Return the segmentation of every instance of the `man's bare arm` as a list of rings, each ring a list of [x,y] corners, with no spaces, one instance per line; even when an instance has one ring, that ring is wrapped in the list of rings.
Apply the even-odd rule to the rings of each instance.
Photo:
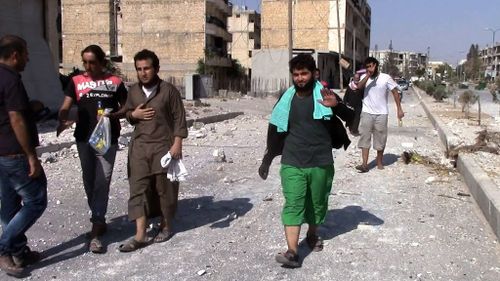
[[[397,88],[393,88],[395,89],[391,90],[392,93],[396,104],[397,110],[397,115],[398,119],[402,119],[404,117],[404,113],[402,109],[401,102],[401,96],[398,91]]]

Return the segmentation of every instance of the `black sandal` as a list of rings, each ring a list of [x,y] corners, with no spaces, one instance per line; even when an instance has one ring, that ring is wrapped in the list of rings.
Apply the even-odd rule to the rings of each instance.
[[[314,235],[308,235],[306,238],[307,245],[308,245],[310,249],[314,252],[318,252],[323,250],[323,240],[320,236]]]
[[[367,166],[361,165],[357,165],[355,168],[361,173],[365,173],[369,171],[369,168]]]
[[[291,268],[296,268],[301,267],[301,265],[299,261],[299,256],[296,254],[291,250],[288,250],[284,253],[279,253],[275,256],[275,260],[279,263],[281,263],[284,267]]]
[[[122,252],[132,252],[145,247],[150,243],[146,242],[141,242],[134,240],[136,239],[132,239],[121,245],[119,247],[119,251]]]

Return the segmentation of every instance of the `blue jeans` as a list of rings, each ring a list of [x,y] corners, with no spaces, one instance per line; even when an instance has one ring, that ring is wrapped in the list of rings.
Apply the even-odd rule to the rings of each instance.
[[[117,149],[117,145],[112,145],[104,156],[98,153],[86,142],[77,142],[77,148],[81,164],[83,181],[84,187],[87,197],[88,204],[92,213],[90,221],[93,223],[104,224],[108,205],[110,186],[111,180]]]
[[[21,154],[13,156],[0,156],[0,189],[1,199],[0,217],[3,229],[3,232],[0,238],[0,255],[12,255],[16,256],[22,253],[26,249],[27,240],[25,233],[37,220],[43,213],[47,205],[47,180],[44,172],[37,178],[31,178],[28,176],[29,172],[29,164],[26,156]]]

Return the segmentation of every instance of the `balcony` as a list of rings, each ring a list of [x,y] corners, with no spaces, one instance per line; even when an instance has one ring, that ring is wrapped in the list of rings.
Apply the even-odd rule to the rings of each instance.
[[[212,57],[207,57],[206,61],[206,65],[210,66],[223,67],[231,67],[232,63],[230,58],[228,57],[214,56],[210,56]]]
[[[228,0],[206,0],[207,4],[211,4],[213,5],[223,13],[227,15],[227,16],[231,16],[232,12],[232,4],[228,3]]]
[[[225,41],[228,42],[232,42],[232,36],[227,30],[220,27],[213,23],[208,23],[207,21],[206,26],[206,28],[205,33],[212,36],[221,38]]]

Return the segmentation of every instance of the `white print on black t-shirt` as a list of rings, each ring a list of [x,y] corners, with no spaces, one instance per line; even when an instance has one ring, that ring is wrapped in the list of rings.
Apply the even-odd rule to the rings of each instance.
[[[111,80],[99,80],[97,81],[87,81],[79,83],[78,82],[77,89],[79,91],[81,91],[87,89],[95,89],[100,86],[103,86],[108,85],[108,88],[111,84],[112,85],[116,87]],[[104,89],[109,89],[105,87]]]
[[[113,93],[98,93],[90,92],[88,93],[79,93],[79,98],[84,98],[82,97],[89,98],[113,98]]]
[[[85,82],[78,83],[77,87],[78,91],[78,95],[79,99],[84,98],[82,97],[89,98],[113,98],[114,94],[118,90],[118,85],[112,84],[112,80],[100,80],[96,83],[95,81]]]

